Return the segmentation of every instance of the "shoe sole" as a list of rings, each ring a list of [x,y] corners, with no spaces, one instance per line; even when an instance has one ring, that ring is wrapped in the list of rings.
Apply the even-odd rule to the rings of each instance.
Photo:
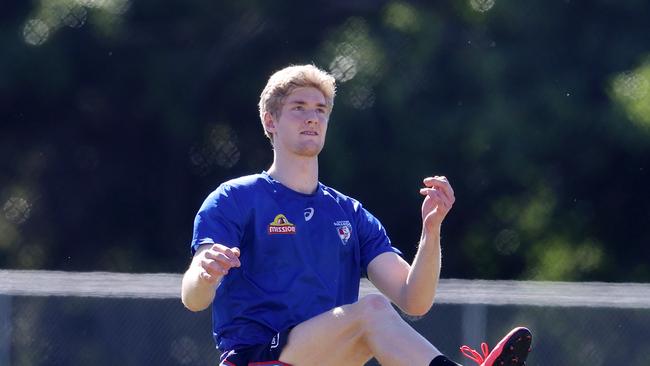
[[[501,354],[496,358],[492,365],[495,366],[525,366],[528,355],[531,350],[532,336],[531,332],[525,328],[521,328],[514,332],[509,338],[504,346],[503,346]]]

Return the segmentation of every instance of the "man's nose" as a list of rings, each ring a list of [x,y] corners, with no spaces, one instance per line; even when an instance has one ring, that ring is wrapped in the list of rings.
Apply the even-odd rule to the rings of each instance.
[[[312,112],[308,112],[305,122],[307,124],[315,124],[319,122],[319,118],[316,111],[310,111]]]

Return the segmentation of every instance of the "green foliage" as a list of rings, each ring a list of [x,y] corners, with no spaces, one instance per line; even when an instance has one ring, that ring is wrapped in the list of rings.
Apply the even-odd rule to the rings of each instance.
[[[444,227],[444,277],[650,281],[650,195],[646,194],[650,183],[650,74],[647,14],[650,4],[640,1],[553,2],[537,1],[447,1],[433,5],[403,1],[384,1],[381,6],[362,2],[326,2],[309,11],[290,2],[244,1],[240,2],[91,0],[41,0],[8,4],[2,15],[0,73],[1,126],[0,141],[0,267],[90,270],[181,271],[187,266],[193,217],[204,197],[223,180],[268,168],[272,153],[261,131],[256,108],[258,95],[271,72],[290,63],[312,62],[332,72],[340,82],[321,169],[322,182],[360,199],[386,226],[396,246],[412,258],[420,228],[418,188],[422,178],[433,173],[449,176],[458,200]]]
[[[630,72],[623,72],[616,75],[611,84],[611,89],[610,93],[613,98],[625,111],[630,121],[637,124],[640,128],[646,132],[650,131],[650,61],[647,62]]]

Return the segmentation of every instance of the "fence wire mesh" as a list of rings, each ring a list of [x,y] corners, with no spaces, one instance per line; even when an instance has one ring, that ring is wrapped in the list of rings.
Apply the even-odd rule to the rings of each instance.
[[[47,291],[17,291],[8,284],[16,282],[6,272],[0,273],[0,356],[0,365],[217,365],[218,355],[211,336],[211,315],[209,311],[191,313],[184,308],[178,297],[178,276],[170,276],[169,293],[151,296],[150,278],[141,279],[144,275],[115,274],[122,284],[126,278],[133,278],[130,288],[140,286],[142,296],[137,298],[132,290],[124,296],[113,290],[90,296],[83,289],[75,296],[75,288],[84,288],[88,275],[79,275],[79,281],[66,281],[69,291],[64,295],[46,295]],[[567,305],[575,303],[575,298],[568,294],[556,294],[556,305],[537,305],[534,298],[524,303],[504,304],[488,299],[478,304],[464,303],[440,294],[441,301],[425,316],[419,319],[405,318],[412,326],[451,358],[468,365],[473,361],[463,359],[458,349],[463,343],[478,349],[482,340],[494,345],[511,328],[518,325],[528,326],[534,333],[533,350],[529,358],[528,366],[551,366],[624,364],[630,366],[650,366],[650,306],[639,304],[634,306],[618,305],[614,298],[609,306]],[[501,289],[495,296],[515,298],[526,283],[490,282],[490,286],[480,285],[488,291],[491,287]],[[458,282],[442,281],[440,292],[463,292]],[[631,298],[649,289],[647,285],[630,285]],[[578,290],[595,284],[574,284]],[[547,287],[537,291],[542,295],[550,293]],[[372,292],[372,288],[364,287],[362,294]],[[625,294],[624,288],[619,287],[616,294]],[[466,287],[476,282],[461,282]],[[20,275],[29,282],[28,273]],[[106,288],[115,282],[106,281]],[[110,274],[103,274],[105,279],[110,279]],[[536,291],[528,291],[529,297]]]

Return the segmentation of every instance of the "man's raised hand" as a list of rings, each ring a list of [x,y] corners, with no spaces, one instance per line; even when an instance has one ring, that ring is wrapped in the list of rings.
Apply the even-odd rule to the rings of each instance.
[[[420,194],[425,196],[421,209],[422,213],[423,229],[429,232],[434,229],[438,229],[449,211],[450,211],[455,201],[454,192],[447,178],[443,176],[435,176],[433,177],[428,177],[423,180],[425,187],[420,189]]]
[[[240,267],[241,264],[239,260],[240,250],[236,247],[230,248],[220,244],[214,244],[209,248],[201,253],[200,265],[203,270],[199,273],[199,278],[211,284],[215,284],[219,282],[223,276],[227,274],[232,267]]]

